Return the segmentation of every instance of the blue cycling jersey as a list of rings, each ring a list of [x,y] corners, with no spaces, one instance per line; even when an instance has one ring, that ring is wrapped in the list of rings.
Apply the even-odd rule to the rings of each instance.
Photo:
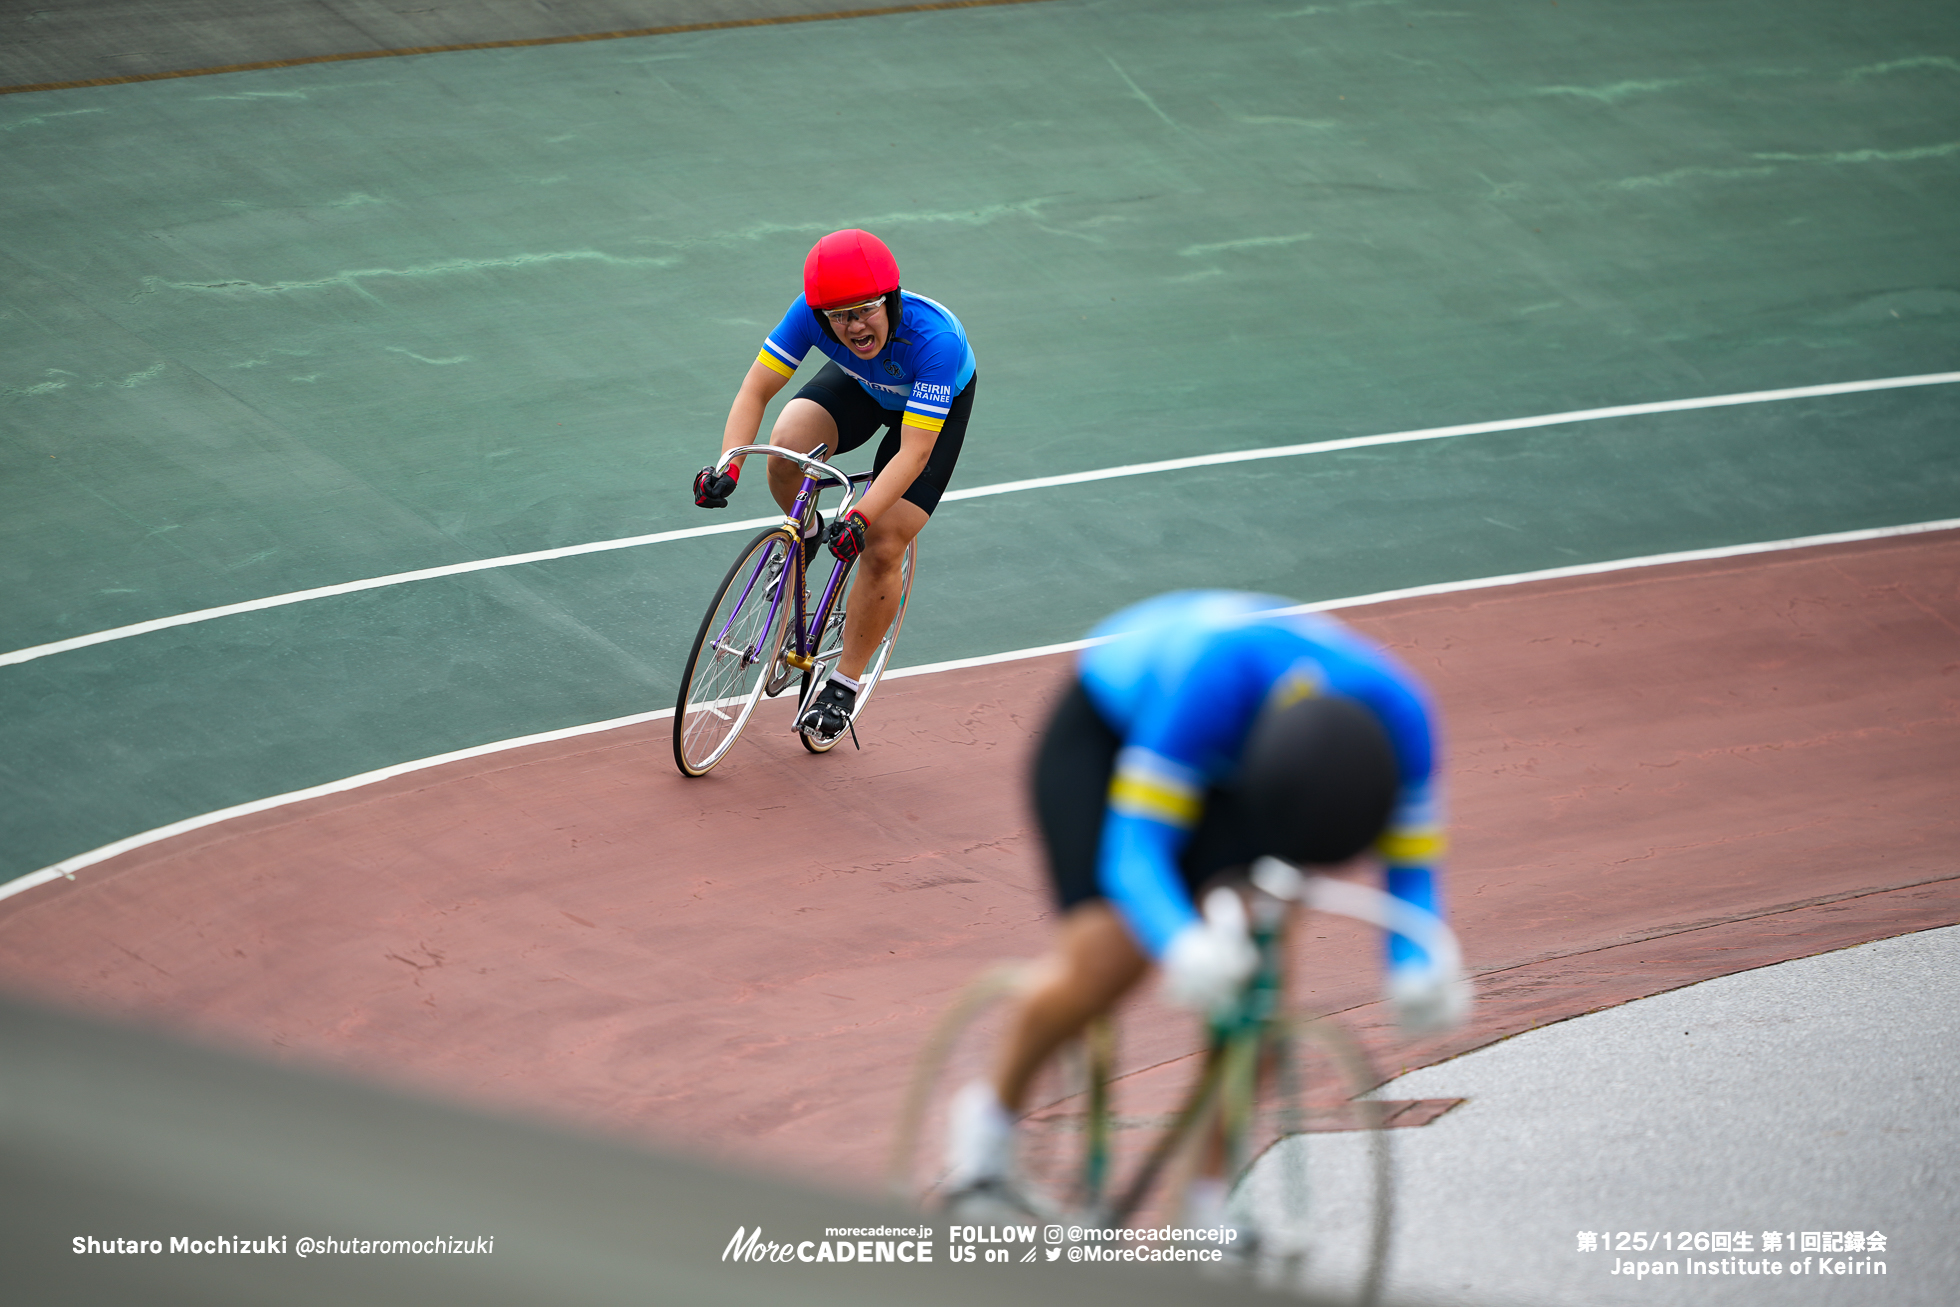
[[[785,377],[791,376],[813,348],[847,371],[885,409],[904,412],[903,423],[938,433],[942,428],[952,403],[975,374],[977,363],[960,322],[948,309],[927,297],[904,291],[900,319],[879,356],[865,361],[825,333],[803,296],[798,295],[775,330],[771,332],[757,358]]]
[[[1292,601],[1265,595],[1217,590],[1165,594],[1119,612],[1096,627],[1080,661],[1080,678],[1093,704],[1122,740],[1098,855],[1098,885],[1152,956],[1160,957],[1173,936],[1199,919],[1177,872],[1177,860],[1200,818],[1207,789],[1231,782],[1255,720],[1270,698],[1308,693],[1344,695],[1367,707],[1383,725],[1394,753],[1401,785],[1388,827],[1375,846],[1388,866],[1388,891],[1431,912],[1438,911],[1435,865],[1443,849],[1443,828],[1434,786],[1435,743],[1426,691],[1388,655],[1335,621],[1315,614],[1285,613]],[[1421,960],[1421,950],[1400,936],[1390,939],[1391,966]]]

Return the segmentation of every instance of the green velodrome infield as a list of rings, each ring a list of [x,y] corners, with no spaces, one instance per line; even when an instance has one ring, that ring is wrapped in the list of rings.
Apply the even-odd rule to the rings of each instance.
[[[1669,4],[1618,8],[1509,2],[1449,13],[1406,4],[1056,2],[354,61],[0,96],[0,651],[49,653],[0,667],[0,877],[15,878],[171,824],[415,760],[654,711],[670,702],[685,642],[732,545],[685,496],[756,343],[794,293],[803,250],[824,229],[865,224],[892,242],[910,285],[952,306],[970,328],[984,384],[957,487],[1082,480],[949,503],[929,531],[900,661],[925,665],[1069,641],[1114,606],[1173,585],[1253,586],[1310,602],[1623,559],[1935,522],[1960,516],[1959,392],[1946,382],[1960,358],[1960,19],[1924,6]],[[1338,444],[1469,424],[1491,428],[1451,439]],[[315,591],[317,598],[177,625],[177,618]],[[1312,456],[1218,462],[1219,455],[1329,444]],[[1178,470],[1100,480],[1087,475],[1169,460]],[[1706,406],[1700,400],[1793,391],[1787,400]],[[425,581],[358,589],[353,583],[434,571]],[[1520,421],[1630,409],[1549,426]],[[1907,377],[1935,384],[1832,390]]]

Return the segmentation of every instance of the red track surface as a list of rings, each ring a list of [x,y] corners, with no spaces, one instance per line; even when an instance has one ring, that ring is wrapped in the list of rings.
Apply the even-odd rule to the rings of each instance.
[[[1066,659],[1048,658],[893,682],[878,696],[861,751],[806,757],[776,704],[711,778],[687,782],[672,769],[665,722],[462,762],[178,837],[0,903],[0,987],[484,1102],[520,1106],[691,1147],[812,1169],[833,1182],[870,1180],[912,1051],[948,994],[988,959],[1038,952],[1049,928],[1019,780],[1033,731],[1068,672]],[[1303,931],[1301,969],[1310,1003],[1350,1011],[1390,1070],[1424,1064],[1534,1026],[1711,977],[1960,919],[1960,534],[1950,533],[1397,602],[1344,615],[1412,663],[1442,701],[1451,737],[1454,917],[1481,990],[1473,1025],[1453,1036],[1408,1044],[1379,1022],[1374,941],[1339,926]],[[1191,1032],[1167,1017],[1125,1049],[1136,1066],[1186,1054]]]

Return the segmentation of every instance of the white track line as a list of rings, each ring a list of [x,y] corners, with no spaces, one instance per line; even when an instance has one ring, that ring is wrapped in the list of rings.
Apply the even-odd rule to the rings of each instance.
[[[413,772],[532,745],[606,731],[673,716],[671,708],[495,742],[394,765],[328,783],[225,808],[134,835],[75,856],[0,885],[0,901],[63,876],[72,880],[76,871],[157,842],[243,816],[351,790]],[[1358,607],[1415,597],[1441,595],[1541,581],[1596,575],[1683,562],[1703,561],[1958,529],[1960,517],[1919,523],[1662,554],[1413,587],[1304,604],[1283,611],[1306,612]],[[1095,641],[1081,640],[891,670],[883,679],[897,679],[1029,659],[1084,649]]]
[[[944,500],[957,500],[1127,476],[1411,442],[1587,422],[1626,417],[1960,382],[1960,371],[1610,407],[1241,451],[1232,451],[1025,480],[948,492]]]
[[[955,501],[1139,475],[1396,444],[1597,421],[1607,419],[1944,384],[1960,382],[1960,372],[1947,372],[1619,406],[1248,450],[1231,451],[994,484],[946,493],[944,501]],[[781,520],[777,515],[459,563],[331,585],[159,618],[0,654],[0,666],[12,665],[86,647],[229,616],[413,582],[767,526]]]
[[[0,654],[0,666],[22,663],[51,655],[175,627],[199,623],[223,617],[424,580],[702,536],[762,527],[782,521],[782,514],[769,517],[716,523],[712,525],[448,565],[336,584],[160,618]]]
[[[672,716],[672,708],[490,743],[378,769],[339,780],[210,812],[134,835],[67,859],[0,886],[0,900],[62,876],[72,880],[75,871],[156,842],[244,816],[370,785],[398,776],[458,761],[566,738],[589,734]]]

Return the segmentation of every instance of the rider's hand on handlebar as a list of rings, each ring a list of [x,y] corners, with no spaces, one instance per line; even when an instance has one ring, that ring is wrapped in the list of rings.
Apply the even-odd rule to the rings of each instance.
[[[717,476],[714,466],[704,467],[694,479],[695,505],[706,508],[718,508],[725,507],[739,480],[740,467],[732,463],[725,474]]]
[[[839,560],[847,563],[853,561],[863,553],[868,521],[860,511],[853,509],[829,527],[827,535],[829,551]]]
[[[1430,966],[1425,962],[1392,968],[1386,979],[1385,993],[1402,1031],[1413,1034],[1436,1033],[1456,1028],[1466,1019],[1472,1000],[1472,986],[1460,970]]]
[[[1206,1013],[1228,1009],[1258,964],[1258,954],[1249,937],[1243,903],[1234,891],[1220,887],[1205,897],[1205,918],[1186,927],[1171,939],[1162,960],[1166,998],[1176,1005]]]

